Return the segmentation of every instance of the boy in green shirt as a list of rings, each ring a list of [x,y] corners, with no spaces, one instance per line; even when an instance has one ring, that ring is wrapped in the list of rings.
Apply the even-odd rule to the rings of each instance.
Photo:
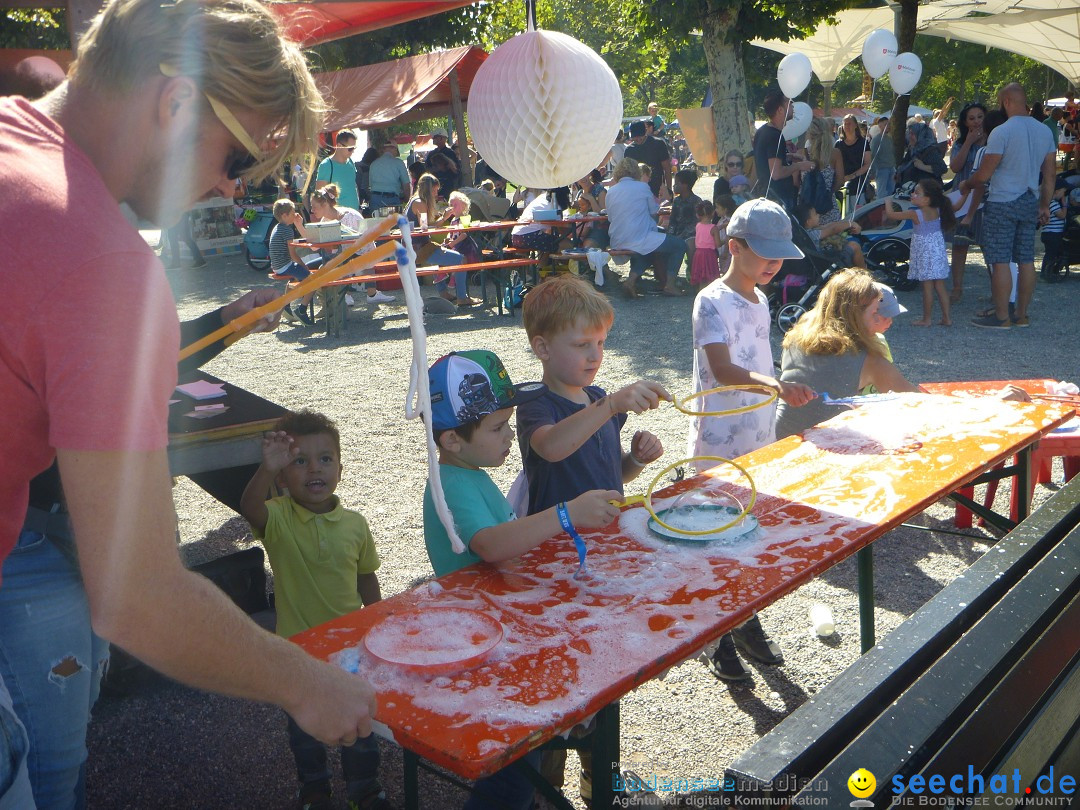
[[[247,486],[241,501],[242,513],[266,549],[275,578],[276,633],[286,637],[381,600],[381,593],[376,571],[380,563],[366,520],[359,513],[344,509],[334,492],[341,478],[340,440],[337,428],[326,416],[307,410],[284,416],[263,441],[263,462]],[[373,734],[340,750],[350,810],[392,810],[378,781],[379,751]],[[325,745],[303,732],[290,716],[288,720],[289,742],[297,765],[300,806],[306,809],[330,808],[331,788]],[[266,500],[273,484],[288,490],[289,494]]]

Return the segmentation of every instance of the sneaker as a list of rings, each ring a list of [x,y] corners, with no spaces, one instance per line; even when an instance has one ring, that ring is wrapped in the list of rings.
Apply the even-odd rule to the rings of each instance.
[[[779,665],[784,663],[784,656],[778,645],[768,637],[757,618],[753,617],[743,625],[732,630],[731,634],[736,648],[746,656],[761,663],[771,665]]]
[[[752,680],[752,674],[745,668],[736,651],[731,633],[724,635],[721,639],[718,647],[711,657],[706,653],[702,653],[701,658],[703,662],[716,678],[728,682],[736,682]]]
[[[1027,328],[1030,324],[1029,316],[1025,316],[1021,318],[1016,317],[1012,317],[1011,320],[1012,326],[1020,328]]]
[[[397,808],[386,799],[384,790],[377,783],[374,787],[367,790],[363,794],[349,796],[347,805],[350,810],[397,810]]]
[[[302,810],[332,810],[332,792],[329,781],[325,779],[322,779],[306,783],[299,788],[297,806]]]
[[[347,292],[344,297],[344,302],[346,306],[354,306],[355,302],[354,298],[351,294]]]
[[[1008,318],[1000,320],[994,315],[987,315],[972,319],[971,324],[977,327],[992,329],[1009,329],[1012,322]]]
[[[591,806],[592,794],[592,774],[582,769],[579,773],[579,796],[587,806]]]
[[[198,269],[207,266],[207,262],[203,259],[196,262],[191,263],[191,269]]]
[[[315,322],[309,311],[308,305],[300,303],[295,305],[292,311],[295,316],[302,322],[307,325],[312,326]]]
[[[394,297],[379,291],[377,291],[372,294],[367,295],[367,299],[368,303],[387,303],[397,301]]]

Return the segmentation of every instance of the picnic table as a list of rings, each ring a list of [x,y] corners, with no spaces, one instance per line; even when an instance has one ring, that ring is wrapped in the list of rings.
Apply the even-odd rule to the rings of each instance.
[[[314,656],[335,661],[368,677],[379,695],[376,731],[405,748],[407,769],[421,756],[469,779],[487,775],[594,717],[594,806],[611,806],[613,776],[602,763],[618,763],[618,698],[688,658],[758,611],[855,553],[918,512],[1034,442],[1069,418],[1069,411],[1056,406],[906,393],[876,406],[853,410],[738,459],[756,482],[757,498],[752,511],[761,528],[737,543],[677,544],[659,539],[647,528],[648,512],[640,505],[625,507],[617,523],[587,534],[589,577],[576,580],[577,556],[570,539],[562,533],[516,560],[498,565],[476,564],[292,637]],[[470,623],[438,618],[436,607],[494,619],[502,629],[502,640],[465,670],[437,672],[381,661],[365,650],[364,637],[374,629],[414,614],[434,617],[421,637],[449,638]],[[746,504],[750,494],[745,479],[724,464],[656,493],[656,508],[708,481],[725,480]],[[416,773],[406,774],[407,806],[418,807]],[[408,651],[410,636],[402,636],[396,649]]]

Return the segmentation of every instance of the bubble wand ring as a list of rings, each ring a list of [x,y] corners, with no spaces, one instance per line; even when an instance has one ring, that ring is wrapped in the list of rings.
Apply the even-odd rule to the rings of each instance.
[[[749,412],[770,405],[778,398],[779,392],[770,386],[754,384],[747,385],[734,385],[722,386],[694,393],[684,397],[673,399],[672,403],[676,409],[687,415],[694,416],[729,416]],[[685,404],[692,400],[704,397],[709,394],[736,391],[749,391],[766,395],[765,399],[760,402],[745,406],[717,411],[697,411],[689,409]]]
[[[625,499],[623,505],[641,502],[653,519],[661,526],[669,531],[688,536],[702,536],[722,532],[738,524],[749,514],[756,502],[757,492],[756,484],[746,469],[734,461],[720,457],[703,455],[680,460],[666,466],[652,480],[648,488],[646,496],[637,496]],[[664,521],[653,508],[651,501],[654,488],[668,472],[683,464],[698,460],[713,461],[730,465],[740,472],[749,484],[751,494],[747,505],[730,521],[720,526],[702,530],[691,530],[678,528]],[[742,503],[735,499],[741,508]]]

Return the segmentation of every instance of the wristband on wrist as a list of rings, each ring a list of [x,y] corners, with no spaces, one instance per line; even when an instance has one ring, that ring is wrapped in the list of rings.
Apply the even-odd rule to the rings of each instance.
[[[570,519],[567,507],[565,502],[561,502],[556,505],[556,513],[560,524],[564,532],[570,536],[576,547],[579,559],[579,569],[583,569],[585,565],[585,560],[587,551],[584,540],[577,531]]]
[[[637,459],[637,458],[632,451],[628,454],[632,463],[638,467],[643,468],[647,466],[648,462],[644,462]]]

